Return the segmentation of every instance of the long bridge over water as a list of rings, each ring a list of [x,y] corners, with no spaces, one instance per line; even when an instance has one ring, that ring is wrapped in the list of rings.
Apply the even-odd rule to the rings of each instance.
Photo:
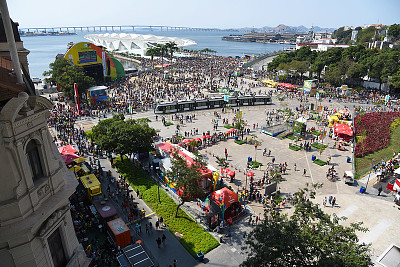
[[[177,26],[170,26],[148,25],[104,25],[100,26],[69,26],[47,27],[39,27],[19,28],[20,31],[25,32],[37,33],[42,32],[46,33],[51,32],[74,32],[81,31],[81,32],[85,31],[89,32],[104,31],[134,31],[139,29],[143,30],[147,30],[154,31],[152,30],[165,31],[178,31],[182,30],[189,31],[223,31],[222,29],[212,28],[197,28]]]

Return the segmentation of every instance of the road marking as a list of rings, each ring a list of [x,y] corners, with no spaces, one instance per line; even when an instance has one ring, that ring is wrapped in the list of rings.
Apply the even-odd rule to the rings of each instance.
[[[366,244],[374,242],[386,229],[392,225],[392,222],[386,220],[382,220],[369,231],[360,239],[358,243],[366,243]]]
[[[238,250],[236,248],[232,247],[231,250],[232,252],[236,252]]]
[[[338,217],[343,217],[343,216],[348,218],[348,217],[358,209],[358,206],[352,205],[350,206],[338,214]]]
[[[128,223],[126,224],[129,225],[141,220],[142,219],[137,219]],[[144,216],[144,217],[148,217],[156,213],[154,212],[153,212],[149,214]]]

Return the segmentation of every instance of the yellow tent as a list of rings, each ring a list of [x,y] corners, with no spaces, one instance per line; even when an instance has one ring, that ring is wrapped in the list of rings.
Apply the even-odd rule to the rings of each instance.
[[[80,157],[73,160],[73,161],[79,164],[80,163],[85,161],[87,160],[82,157]]]

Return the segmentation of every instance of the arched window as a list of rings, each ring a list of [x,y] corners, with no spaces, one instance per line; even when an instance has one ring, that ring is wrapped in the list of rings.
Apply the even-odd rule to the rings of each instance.
[[[42,163],[40,158],[39,151],[39,147],[36,141],[35,140],[31,140],[27,145],[26,150],[26,152],[28,160],[32,173],[33,177],[32,178],[34,181],[44,176],[43,173]]]

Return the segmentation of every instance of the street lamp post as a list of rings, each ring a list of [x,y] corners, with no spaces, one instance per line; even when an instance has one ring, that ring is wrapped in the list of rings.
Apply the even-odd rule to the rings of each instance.
[[[365,191],[366,192],[368,185],[371,173],[372,173],[372,170],[374,165],[375,159],[372,159],[372,164],[370,172],[368,176],[368,179],[366,184]]]
[[[245,172],[245,179],[246,177],[245,182],[245,191],[247,188],[247,174],[248,170],[246,167]]]

